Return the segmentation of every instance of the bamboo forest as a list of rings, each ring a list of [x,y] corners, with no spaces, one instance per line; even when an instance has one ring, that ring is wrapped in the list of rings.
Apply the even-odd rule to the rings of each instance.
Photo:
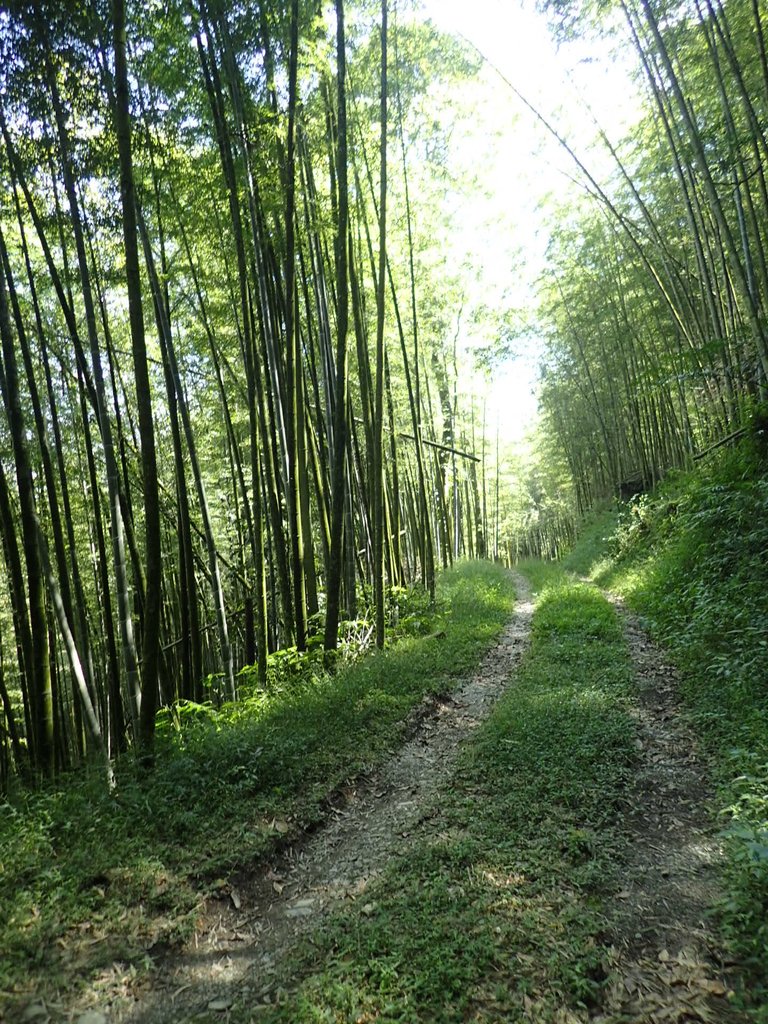
[[[768,1023],[768,8],[758,0],[147,0],[9,0],[0,6],[0,628],[0,1021],[159,1024],[164,1021],[605,1024]]]

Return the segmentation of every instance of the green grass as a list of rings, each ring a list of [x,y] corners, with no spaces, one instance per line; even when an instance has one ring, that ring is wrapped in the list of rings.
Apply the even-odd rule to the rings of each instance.
[[[358,907],[344,911],[307,940],[285,972],[285,989],[271,1007],[233,1006],[232,1015],[237,1024],[254,1019],[267,1024],[346,1022],[532,1022],[541,1024],[584,1019],[589,1007],[598,1003],[607,965],[607,950],[603,947],[604,900],[618,888],[622,842],[620,824],[634,761],[633,724],[626,711],[630,674],[627,649],[614,611],[593,587],[564,584],[560,582],[544,590],[534,618],[532,646],[509,690],[466,749],[430,832],[358,900]]]
[[[768,474],[764,458],[747,444],[737,451],[725,451],[695,472],[673,476],[653,495],[641,498],[620,515],[604,513],[596,532],[606,538],[602,548],[586,538],[565,561],[565,567],[590,574],[596,582],[621,594],[669,651],[682,673],[680,692],[689,717],[710,760],[716,782],[728,857],[719,920],[725,942],[748,973],[742,1002],[751,1019],[768,1022]]]
[[[13,793],[0,808],[0,906],[1,936],[0,1002],[20,1007],[28,996],[68,990],[86,982],[115,959],[143,968],[149,952],[189,936],[201,901],[227,874],[256,860],[322,815],[325,800],[336,787],[380,760],[401,739],[409,714],[426,695],[447,692],[472,669],[509,616],[514,598],[508,574],[487,563],[463,564],[440,577],[438,611],[444,637],[403,637],[383,652],[373,652],[331,676],[315,666],[233,707],[189,706],[166,718],[159,736],[156,768],[148,775],[127,760],[117,766],[118,792],[110,795],[98,773],[73,775],[45,791]]]

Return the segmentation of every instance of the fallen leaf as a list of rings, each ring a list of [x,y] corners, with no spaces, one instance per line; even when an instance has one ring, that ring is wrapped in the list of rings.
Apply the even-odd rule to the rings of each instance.
[[[709,993],[716,996],[724,996],[728,994],[728,989],[720,981],[714,980],[703,980],[700,984]]]

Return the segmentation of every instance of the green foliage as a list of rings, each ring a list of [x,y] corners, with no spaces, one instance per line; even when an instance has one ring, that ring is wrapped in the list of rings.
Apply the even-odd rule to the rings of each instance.
[[[329,656],[323,645],[324,616],[319,613],[309,619],[306,651],[301,651],[295,646],[282,648],[269,654],[267,669],[267,691],[272,694],[286,686],[292,689],[309,681],[319,682],[329,674]],[[385,590],[385,617],[388,647],[404,638],[424,636],[436,630],[443,620],[444,606],[434,606],[427,591],[419,583],[409,587],[395,585]],[[334,653],[333,664],[350,665],[372,649],[374,642],[374,615],[371,587],[362,584],[358,597],[364,609],[357,619],[340,621],[338,650]],[[239,697],[261,702],[265,695],[258,690],[257,665],[247,665],[238,674]],[[204,714],[199,705],[183,701],[161,715],[161,721]],[[214,695],[220,690],[219,681],[212,678],[207,689]],[[234,714],[238,713],[238,708],[231,708]]]
[[[583,45],[607,32],[633,49],[639,75],[648,78],[645,103],[638,94],[635,122],[623,138],[603,136],[613,155],[615,174],[590,177],[589,161],[581,165],[583,196],[567,195],[551,210],[548,269],[539,286],[539,317],[546,342],[542,376],[542,405],[546,430],[565,456],[581,510],[598,499],[653,479],[661,471],[688,463],[692,446],[703,448],[742,425],[744,408],[767,375],[764,328],[750,323],[750,290],[739,285],[766,271],[755,269],[749,247],[765,245],[765,197],[744,180],[727,187],[715,169],[729,160],[746,168],[755,127],[765,119],[766,92],[757,88],[754,76],[765,66],[756,43],[763,37],[760,17],[750,5],[616,4],[595,0],[543,0],[553,28],[563,41],[578,37]],[[698,192],[710,221],[692,219],[689,197]],[[725,299],[733,304],[733,318],[714,310]],[[741,250],[723,235],[741,238]],[[661,116],[667,130],[658,131]],[[628,17],[615,19],[621,8]]]
[[[535,593],[539,593],[549,586],[558,584],[562,579],[562,570],[559,564],[554,562],[547,562],[537,559],[519,561],[517,567],[527,578]]]
[[[321,817],[323,802],[334,789],[381,758],[401,737],[408,714],[426,694],[443,692],[472,667],[507,619],[514,599],[509,579],[502,569],[484,562],[459,565],[439,580],[438,609],[446,624],[441,639],[406,636],[384,651],[374,651],[328,675],[312,653],[281,668],[268,692],[253,690],[241,703],[220,705],[185,702],[160,717],[155,766],[151,772],[127,759],[117,765],[117,791],[107,793],[101,774],[72,776],[60,786],[36,793],[21,792],[0,806],[0,918],[5,922],[0,990],[19,1000],[35,989],[39,994],[74,983],[116,958],[142,966],[148,947],[189,935],[200,900],[221,876],[266,854],[275,844]],[[423,596],[399,595],[401,609],[424,608]]]
[[[600,558],[604,556],[607,545],[612,542],[618,524],[619,512],[613,507],[594,510],[581,525],[578,542],[563,560],[563,568],[578,576],[586,576],[593,570]]]
[[[259,1019],[266,1022],[377,1021],[438,1021],[450,1024],[469,1020],[554,1022],[597,1003],[606,968],[601,901],[616,889],[622,842],[617,829],[633,763],[633,726],[625,708],[629,674],[627,651],[615,614],[599,593],[584,586],[563,585],[561,572],[555,586],[545,589],[534,619],[532,646],[509,691],[465,751],[450,788],[425,837],[359,899],[360,908],[341,913],[307,943],[290,966],[290,988],[276,1007],[260,1009]],[[233,1008],[234,1020],[247,1019],[251,1007]]]
[[[751,968],[754,991],[747,1000],[755,1006],[768,997],[768,965],[765,959],[768,911],[768,770],[768,662],[768,514],[768,475],[752,442],[746,442],[739,450],[722,453],[706,467],[670,478],[657,492],[633,502],[622,514],[602,553],[592,537],[579,544],[566,562],[587,569],[591,561],[595,580],[621,593],[671,652],[682,673],[680,692],[712,763],[719,787],[719,803],[724,819],[728,861],[720,921],[735,954]]]
[[[751,763],[751,770],[733,779],[730,786],[734,802],[723,811],[731,823],[723,830],[729,856],[727,872],[728,892],[720,907],[724,929],[735,948],[739,950],[756,978],[760,979],[765,993],[765,952],[768,947],[768,763],[759,763],[752,752],[737,750],[733,751],[734,760],[741,764]]]
[[[552,436],[540,428],[530,432],[525,449],[515,454],[508,453],[504,461],[509,468],[505,493],[500,505],[500,534],[502,547],[507,549],[511,559],[557,559],[574,542],[577,513],[570,474],[559,443],[553,443]]]
[[[439,611],[434,607],[427,590],[421,584],[408,587],[390,587],[385,592],[387,624],[391,635],[423,635],[435,630],[440,622]]]

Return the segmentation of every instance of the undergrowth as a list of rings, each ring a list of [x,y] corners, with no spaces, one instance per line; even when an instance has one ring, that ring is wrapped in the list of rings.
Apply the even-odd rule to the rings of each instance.
[[[574,572],[589,572],[596,582],[622,594],[630,606],[644,617],[652,633],[669,649],[682,674],[681,697],[712,764],[719,788],[718,797],[728,855],[723,899],[718,909],[721,930],[732,952],[748,971],[743,1000],[754,1020],[768,1021],[768,468],[762,455],[748,444],[735,451],[725,451],[693,472],[671,476],[656,492],[634,501],[619,515],[604,512],[591,532],[604,538],[603,544],[579,543],[563,564]]]
[[[598,1001],[607,969],[602,901],[617,889],[621,857],[620,821],[634,759],[633,725],[625,707],[630,675],[627,648],[614,611],[595,589],[580,585],[562,585],[547,588],[534,616],[532,645],[512,685],[466,749],[447,793],[423,837],[350,907],[310,937],[285,972],[285,986],[269,1004],[232,1006],[234,1022],[256,1019],[264,1024],[339,1022],[531,1022],[543,1024],[583,1018]]]
[[[3,923],[0,1004],[20,1012],[27,998],[73,989],[118,959],[141,971],[154,953],[190,935],[202,899],[223,884],[227,874],[250,863],[321,816],[324,801],[336,787],[381,759],[402,735],[410,714],[425,696],[449,691],[470,670],[509,617],[514,597],[507,573],[487,563],[465,563],[441,576],[436,613],[420,598],[410,603],[400,594],[406,622],[399,639],[382,652],[372,652],[329,675],[316,658],[293,659],[274,672],[267,693],[253,689],[242,703],[229,705],[187,705],[163,714],[158,734],[156,764],[150,774],[127,759],[117,764],[117,792],[108,793],[100,773],[73,775],[42,791],[12,793],[0,807],[0,919]]]

